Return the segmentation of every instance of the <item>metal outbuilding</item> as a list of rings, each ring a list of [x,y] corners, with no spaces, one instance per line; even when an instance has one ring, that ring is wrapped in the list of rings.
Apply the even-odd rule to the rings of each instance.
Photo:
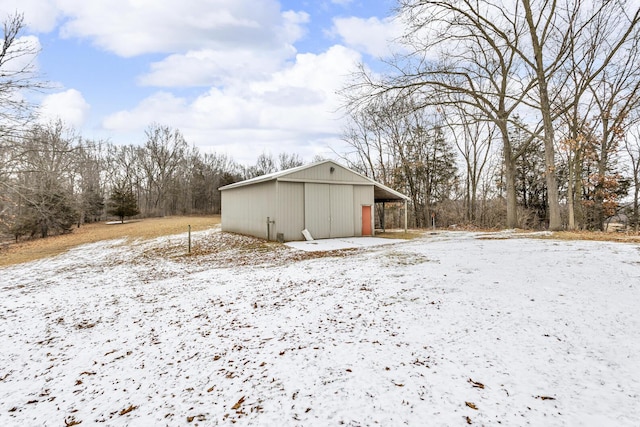
[[[257,177],[225,186],[220,188],[222,200],[222,230],[274,240],[292,241],[304,240],[303,229],[315,239],[360,236],[372,236],[374,232],[374,203],[395,202],[405,202],[405,230],[406,228],[406,205],[408,197],[368,178],[333,161],[327,160]]]

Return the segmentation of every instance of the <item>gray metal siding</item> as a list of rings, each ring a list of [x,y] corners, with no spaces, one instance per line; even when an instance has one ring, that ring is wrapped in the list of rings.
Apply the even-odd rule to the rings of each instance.
[[[353,186],[353,203],[354,225],[354,236],[362,236],[362,206],[371,206],[371,216],[372,232],[374,232],[373,228],[374,202],[374,189],[373,185],[368,186]]]
[[[226,231],[255,236],[261,238],[267,238],[267,227],[266,223],[267,217],[275,218],[276,214],[276,182],[272,181],[248,186],[235,188],[222,191],[222,230]],[[275,231],[272,231],[272,238],[275,239]]]
[[[311,234],[314,239],[329,238],[331,230],[330,225],[330,186],[327,184],[304,183],[304,201],[305,227]]]
[[[285,241],[300,240],[304,240],[301,232],[304,228],[305,207],[304,198],[304,183],[277,182],[278,213],[275,219],[276,222],[275,227],[278,233],[283,233]]]
[[[355,222],[354,185],[325,184],[305,183],[304,202],[305,227],[315,239],[343,237],[350,237],[356,235],[356,228],[361,228],[361,221],[356,227]],[[359,197],[358,201],[362,199],[362,191],[358,190]],[[370,193],[373,194],[373,187],[369,186]]]
[[[353,185],[329,185],[330,189],[330,237],[333,238],[354,236],[354,220]]]
[[[304,239],[301,232],[304,228],[308,229],[314,238],[322,238],[360,236],[362,232],[362,205],[374,205],[374,187],[372,183],[349,170],[328,161],[317,166],[294,172],[281,181],[275,178],[270,181],[259,182],[227,189],[222,191],[222,230],[255,236],[261,238],[267,238],[267,217],[276,222],[271,227],[270,239],[276,240],[278,233],[283,233],[285,241]],[[334,172],[329,171],[333,166]]]
[[[286,175],[286,179],[306,181],[320,181],[329,182],[333,181],[337,182],[354,183],[365,183],[369,184],[371,182],[349,170],[334,163],[328,162]],[[334,171],[330,172],[333,166]]]

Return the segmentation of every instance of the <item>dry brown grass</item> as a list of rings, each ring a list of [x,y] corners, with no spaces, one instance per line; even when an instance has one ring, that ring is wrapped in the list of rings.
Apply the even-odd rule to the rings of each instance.
[[[629,243],[640,243],[640,234],[632,232],[607,232],[582,230],[568,231],[544,232],[532,230],[515,229],[513,235],[505,235],[500,237],[506,239],[515,237],[522,238],[561,240],[571,241],[575,240],[598,241],[603,241]],[[487,233],[486,238],[493,239],[500,238],[499,230],[491,229],[483,230],[472,228],[465,231],[474,231]]]
[[[589,231],[561,231],[559,232],[555,232],[549,236],[544,236],[541,238],[564,240],[580,240],[603,241],[623,242],[630,243],[640,243],[640,235],[632,233],[603,232]]]
[[[400,239],[409,240],[417,238],[423,236],[427,230],[415,230],[409,229],[406,233],[402,230],[388,230],[384,232],[380,231],[376,231],[374,236],[376,237],[394,239]]]
[[[136,239],[149,239],[162,236],[183,233],[187,232],[190,224],[192,232],[208,229],[220,223],[220,216],[175,217],[153,218],[127,222],[123,224],[101,223],[90,224],[74,229],[72,233],[68,234],[10,244],[7,248],[0,249],[0,267],[32,261],[57,255],[77,246],[84,244],[107,240],[123,238]]]

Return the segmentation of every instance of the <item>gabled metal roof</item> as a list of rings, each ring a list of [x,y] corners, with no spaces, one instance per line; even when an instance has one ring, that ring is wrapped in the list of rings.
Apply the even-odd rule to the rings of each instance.
[[[332,160],[325,160],[323,161],[309,164],[256,177],[246,180],[224,186],[219,188],[220,191],[276,180],[284,180],[288,176],[300,171],[324,164],[331,164],[345,169],[371,183],[374,187],[374,201],[379,202],[406,201],[410,198],[402,194],[361,174],[350,169]],[[354,185],[360,185],[356,183]]]
[[[263,175],[246,180],[227,185],[219,188],[220,191],[226,190],[230,189],[254,184],[263,182],[267,182],[272,180],[276,180],[281,177],[315,166],[316,166],[328,161],[324,161],[301,166],[268,174]]]

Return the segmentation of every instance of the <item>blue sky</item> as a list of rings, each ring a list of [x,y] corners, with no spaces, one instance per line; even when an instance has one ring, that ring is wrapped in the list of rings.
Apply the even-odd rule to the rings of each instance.
[[[107,139],[119,144],[144,142],[144,130],[153,122],[181,129],[188,142],[207,152],[226,153],[241,163],[252,164],[260,153],[297,153],[307,161],[317,154],[333,158],[332,150],[342,152],[340,137],[344,123],[337,109],[340,102],[336,94],[357,62],[371,63],[388,51],[388,41],[398,34],[398,27],[388,17],[394,5],[394,0],[332,0],[302,1],[280,0],[0,0],[0,10],[4,16],[16,11],[24,13],[27,26],[24,35],[40,46],[41,52],[36,61],[39,73],[54,86],[36,99],[42,106],[42,120],[60,118],[89,139]]]

